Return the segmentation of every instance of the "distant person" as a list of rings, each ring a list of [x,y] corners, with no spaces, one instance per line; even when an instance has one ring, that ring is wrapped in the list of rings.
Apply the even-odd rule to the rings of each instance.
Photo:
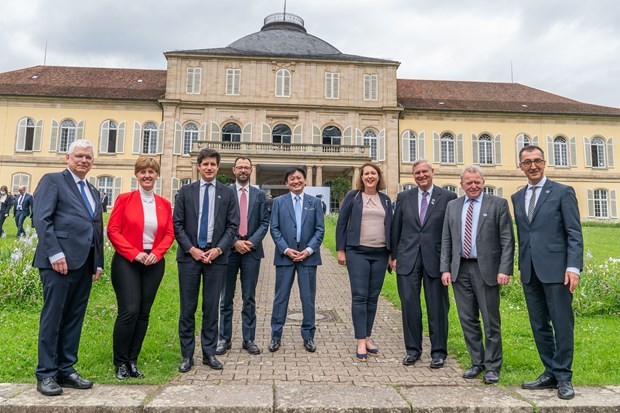
[[[101,200],[100,200],[102,207],[103,212],[106,213],[109,202],[108,194],[100,189],[101,196]]]
[[[583,265],[583,242],[578,205],[573,188],[550,180],[544,174],[545,165],[544,152],[539,146],[530,145],[522,148],[519,154],[520,168],[528,179],[528,184],[512,196],[519,246],[519,268],[532,330],[540,358],[545,370],[535,381],[523,383],[522,388],[530,390],[557,388],[557,396],[562,399],[573,399],[575,394],[572,384],[572,366],[574,350],[574,315],[572,307],[573,294],[579,282],[579,275]]]
[[[462,376],[467,379],[473,379],[486,370],[482,380],[487,384],[494,384],[499,381],[503,358],[501,331],[500,304],[500,286],[509,284],[514,262],[514,239],[512,221],[506,199],[484,193],[484,176],[479,166],[464,167],[461,177],[461,185],[465,195],[448,203],[443,228],[441,258],[442,283],[446,286],[452,284],[459,317],[467,349],[470,355],[472,365]],[[480,320],[481,315],[484,325],[484,341]]]
[[[116,251],[113,257],[111,267],[111,280],[117,298],[118,312],[113,331],[113,342],[114,364],[116,368],[116,378],[120,380],[144,377],[137,364],[149,322],[150,311],[165,271],[165,261],[164,256],[174,240],[171,205],[169,201],[153,192],[160,170],[159,162],[155,158],[140,157],[135,161],[134,172],[139,186],[137,190],[122,194],[117,199],[109,220],[107,231],[108,237]]]
[[[274,199],[271,220],[271,235],[275,245],[274,262],[276,266],[276,280],[271,322],[271,340],[269,346],[269,352],[278,351],[281,345],[281,339],[286,319],[291,289],[296,273],[300,295],[303,317],[301,325],[301,333],[306,351],[315,353],[316,349],[314,338],[316,329],[315,314],[316,278],[317,266],[321,264],[320,246],[324,236],[324,216],[319,199],[303,192],[306,182],[306,171],[298,166],[285,170],[284,180],[290,192]]]
[[[25,232],[23,227],[25,219],[30,216],[31,216],[33,207],[33,196],[26,191],[26,187],[22,184],[18,189],[19,194],[14,204],[14,215],[17,228],[17,232],[16,236],[19,237],[25,235]]]
[[[4,221],[9,215],[10,211],[13,207],[15,201],[12,195],[8,193],[8,188],[4,185],[0,187],[0,236],[4,235],[3,227]]]
[[[99,202],[100,194],[88,181],[86,176],[93,166],[94,150],[91,141],[77,140],[70,144],[66,156],[67,169],[62,172],[44,174],[35,192],[33,223],[38,236],[38,241],[32,266],[38,267],[42,284],[44,302],[40,317],[38,347],[38,364],[36,370],[37,390],[45,396],[61,395],[64,387],[87,390],[93,386],[92,382],[81,377],[74,367],[78,360],[78,352],[83,322],[89,298],[92,282],[99,279],[104,263],[102,210]],[[25,195],[25,188],[19,194]]]
[[[378,191],[386,188],[380,168],[376,164],[367,163],[362,166],[360,178],[357,183],[357,189],[347,193],[341,206],[336,228],[336,247],[338,254],[338,263],[347,266],[351,287],[352,300],[351,309],[357,348],[355,356],[357,361],[365,362],[369,355],[377,356],[381,354],[371,337],[377,309],[378,299],[382,288],[386,270],[389,264],[390,236],[392,213],[390,197]]]

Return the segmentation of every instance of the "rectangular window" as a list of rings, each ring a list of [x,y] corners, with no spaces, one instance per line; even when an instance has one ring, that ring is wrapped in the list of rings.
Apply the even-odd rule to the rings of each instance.
[[[227,69],[226,84],[226,95],[240,95],[240,75],[241,69]]]
[[[201,68],[187,67],[187,81],[186,90],[187,94],[200,94],[201,82]]]
[[[373,75],[366,74],[364,77],[364,100],[371,100],[376,101],[378,98],[378,75],[374,74]]]
[[[339,73],[325,73],[325,99],[339,99]]]

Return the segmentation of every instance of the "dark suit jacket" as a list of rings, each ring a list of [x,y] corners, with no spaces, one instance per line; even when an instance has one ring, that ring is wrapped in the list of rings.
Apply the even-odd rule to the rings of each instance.
[[[178,192],[175,202],[175,207],[173,217],[175,237],[179,245],[177,252],[177,262],[186,262],[194,260],[189,251],[191,247],[198,247],[198,231],[200,204],[200,179],[193,183],[182,187]],[[227,264],[229,255],[225,252],[231,249],[237,233],[239,220],[239,210],[235,192],[227,185],[215,181],[214,227],[212,238],[212,246],[221,248],[224,253],[213,261],[217,264]]]
[[[361,191],[356,190],[348,192],[343,201],[340,210],[336,227],[336,250],[344,250],[348,246],[359,246],[360,242],[361,224],[363,207]],[[385,211],[384,227],[387,250],[390,250],[391,238],[392,208],[390,197],[380,192],[379,193],[381,203]]]
[[[519,243],[519,267],[522,283],[528,283],[531,276],[532,264],[540,281],[544,283],[563,283],[567,267],[583,268],[583,243],[578,204],[573,188],[547,179],[541,191],[535,208],[532,223],[528,221],[525,208],[525,193],[527,189],[527,185],[512,196],[512,200]]]
[[[502,198],[485,194],[482,199],[478,221],[476,237],[477,260],[480,272],[486,284],[492,286],[497,285],[497,273],[503,273],[512,276],[514,260],[514,239],[512,222],[507,201]],[[452,281],[457,279],[461,260],[462,222],[462,213],[465,195],[448,203],[443,226],[440,272],[450,272]]]
[[[104,264],[103,247],[103,226],[101,205],[98,201],[100,195],[96,188],[88,182],[88,186],[95,204],[94,219],[90,216],[79,189],[68,169],[57,173],[48,173],[42,177],[35,192],[36,202],[33,209],[33,223],[37,233],[38,241],[33,262],[33,266],[43,269],[51,269],[50,257],[63,251],[69,270],[76,270],[83,266],[87,259],[92,245],[94,245],[94,267],[92,271],[94,275],[97,267],[102,268]]]
[[[397,198],[397,204],[392,221],[391,240],[391,257],[398,260],[396,268],[398,274],[410,274],[417,260],[422,260],[425,269],[429,276],[439,278],[441,274],[439,266],[440,258],[443,223],[446,207],[449,201],[457,198],[456,194],[435,185],[429,202],[424,224],[420,226],[418,203],[418,187],[400,193]]]
[[[108,223],[107,231],[108,237],[117,252],[131,262],[140,252],[144,252],[143,244],[144,222],[144,209],[139,189],[131,192],[120,194],[116,201]],[[161,196],[155,195],[155,202],[157,221],[158,226],[156,232],[151,253],[161,260],[174,240],[174,232],[172,220],[172,211],[170,202]]]
[[[22,208],[21,213],[25,215],[26,217],[31,215],[31,214],[33,210],[33,196],[27,192],[24,194],[24,198],[22,202]],[[19,198],[19,194],[15,199],[13,204],[14,208],[14,217],[18,212],[17,207]]]
[[[264,254],[262,242],[268,231],[270,217],[265,194],[260,190],[250,185],[249,188],[248,213],[248,239],[254,246],[250,252],[253,257],[257,259],[264,259]],[[236,187],[236,184],[232,184],[231,187],[236,194],[238,200],[239,194]]]
[[[13,207],[13,205],[15,201],[12,195],[11,194],[7,194],[5,201],[0,203],[0,215],[5,216],[3,215],[8,215]]]
[[[274,258],[274,265],[292,265],[295,263],[287,256],[283,253],[288,247],[300,251],[308,247],[313,249],[314,253],[303,261],[301,265],[310,266],[316,266],[321,264],[320,246],[323,240],[324,234],[324,216],[320,200],[313,196],[304,193],[302,211],[302,225],[300,245],[298,249],[296,239],[296,222],[294,210],[294,206],[290,192],[273,199],[271,219],[271,227],[270,232],[276,247]]]

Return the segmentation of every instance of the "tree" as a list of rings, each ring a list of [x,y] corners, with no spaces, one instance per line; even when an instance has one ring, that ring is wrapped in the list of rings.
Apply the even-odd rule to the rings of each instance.
[[[349,178],[342,177],[338,177],[333,179],[331,183],[331,195],[332,199],[337,199],[340,205],[348,191],[350,191],[351,187],[351,183]]]
[[[220,174],[216,176],[216,180],[219,182],[223,184],[229,184],[230,180],[230,178],[225,174]]]

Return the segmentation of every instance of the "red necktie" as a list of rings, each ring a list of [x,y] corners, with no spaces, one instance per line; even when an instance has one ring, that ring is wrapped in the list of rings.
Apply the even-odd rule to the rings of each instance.
[[[463,251],[465,258],[469,258],[471,253],[472,245],[472,229],[473,217],[474,201],[470,199],[468,209],[466,214],[465,229]]]
[[[247,211],[248,205],[246,192],[246,188],[241,188],[240,205],[240,213],[239,236],[246,236],[248,231],[247,220]]]

